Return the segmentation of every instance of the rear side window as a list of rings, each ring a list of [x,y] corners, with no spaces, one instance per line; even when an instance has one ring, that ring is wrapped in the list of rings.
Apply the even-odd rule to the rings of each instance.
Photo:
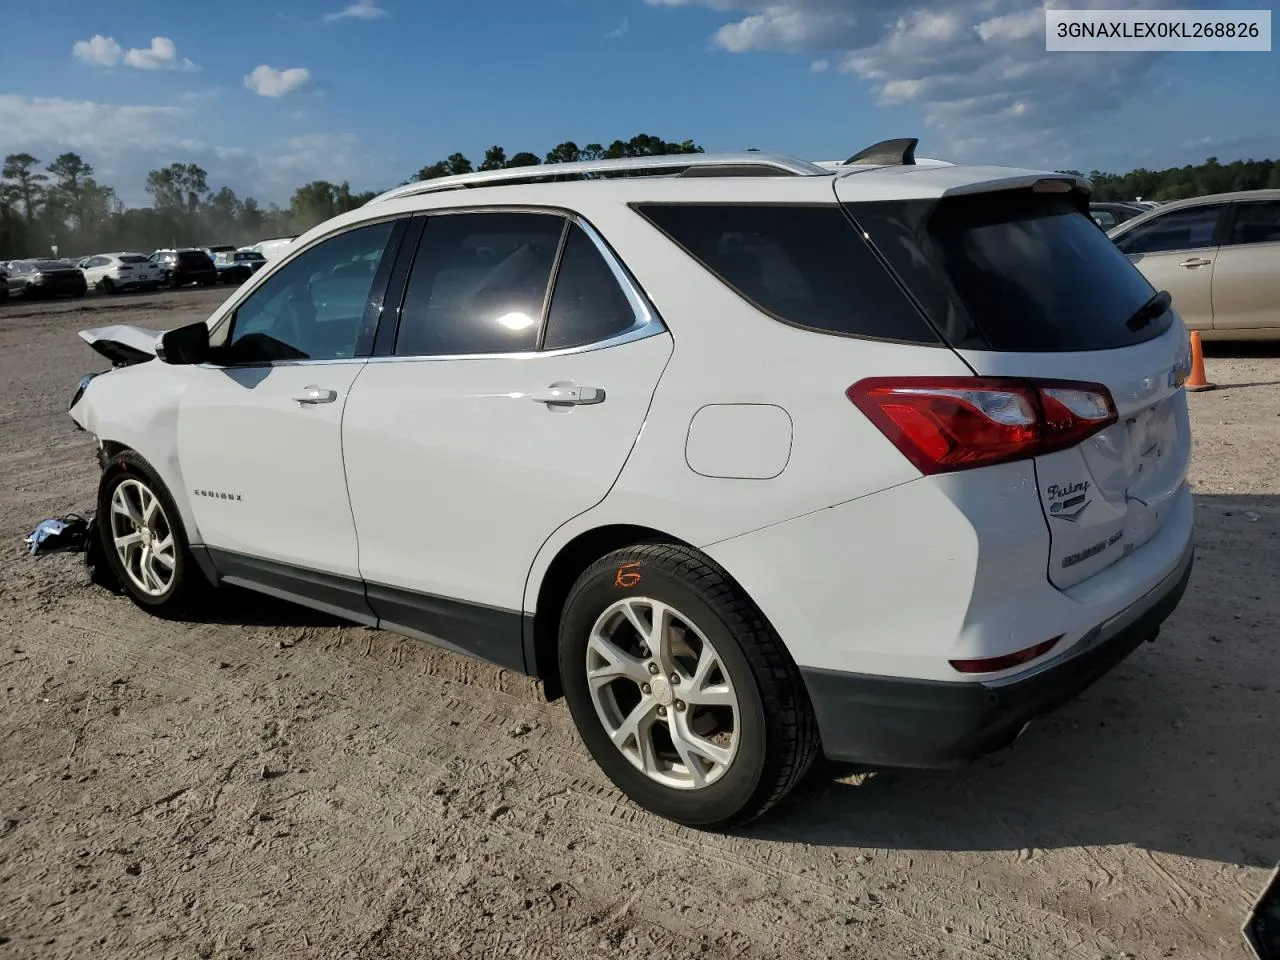
[[[1224,204],[1207,204],[1159,215],[1133,228],[1117,239],[1116,244],[1122,252],[1128,255],[1150,254],[1200,248],[1214,245],[1214,237],[1219,219],[1224,208]]]
[[[1271,243],[1280,241],[1280,201],[1237,202],[1233,228],[1228,243],[1235,244]]]
[[[1129,321],[1156,291],[1088,216],[1063,196],[1011,190],[933,201],[888,201],[850,204],[851,214],[925,308],[951,344],[959,348],[1013,352],[1064,352],[1112,349],[1159,337],[1173,321],[1170,314],[1131,327]]]
[[[394,353],[400,356],[443,356],[533,351],[537,346],[547,290],[566,220],[553,214],[487,212],[430,216],[415,257],[407,285]]]
[[[636,323],[637,318],[634,310],[597,247],[580,227],[573,225],[567,238],[558,269],[544,336],[543,349],[550,350],[577,347],[608,340],[625,332]]]
[[[148,258],[138,255],[122,255],[118,258],[121,263],[131,264],[148,263]]]
[[[642,204],[636,209],[744,299],[785,323],[825,333],[936,345],[939,339],[861,237],[838,205],[688,204]]]

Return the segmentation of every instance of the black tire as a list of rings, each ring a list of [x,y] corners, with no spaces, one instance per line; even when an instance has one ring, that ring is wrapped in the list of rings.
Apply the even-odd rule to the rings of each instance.
[[[604,556],[581,575],[570,592],[562,614],[559,635],[559,667],[568,706],[585,745],[604,772],[633,802],[663,817],[692,827],[721,829],[739,825],[760,816],[784,798],[808,770],[821,747],[815,717],[799,672],[776,633],[746,594],[712,560],[685,546],[656,543],[627,547]],[[633,765],[613,743],[596,710],[587,681],[588,638],[597,619],[615,602],[629,595],[649,598],[673,606],[710,640],[738,697],[737,749],[720,778],[694,790],[660,784]]]
[[[214,287],[218,282],[217,277],[201,281],[201,287]]]
[[[115,284],[110,278],[104,277],[101,283],[101,285],[103,292],[109,295],[116,293],[117,291]]]
[[[209,590],[209,583],[193,558],[181,516],[171,495],[150,464],[134,451],[123,451],[108,462],[99,486],[97,510],[97,526],[104,555],[113,575],[133,601],[140,607],[159,616],[182,619],[197,611]],[[140,483],[152,492],[158,501],[167,528],[174,540],[174,565],[171,583],[163,593],[154,596],[141,589],[127,570],[116,548],[112,517],[112,499],[118,487],[130,480]]]
[[[183,285],[181,280],[176,276],[172,276],[170,279],[170,284],[171,288],[176,289],[180,288]]]

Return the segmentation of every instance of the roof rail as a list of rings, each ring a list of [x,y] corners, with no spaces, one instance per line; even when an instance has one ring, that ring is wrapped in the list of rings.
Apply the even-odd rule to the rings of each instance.
[[[681,154],[544,164],[535,166],[498,169],[411,182],[385,192],[367,202],[371,204],[422,194],[477,187],[553,180],[603,177],[612,175],[725,176],[801,176],[830,175],[830,171],[810,162],[790,156],[753,152],[726,154]]]

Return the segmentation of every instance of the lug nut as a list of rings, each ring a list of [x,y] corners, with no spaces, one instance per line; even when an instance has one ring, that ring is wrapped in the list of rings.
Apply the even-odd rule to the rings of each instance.
[[[667,717],[667,711],[665,707],[660,706],[657,712],[659,717]]]
[[[641,690],[644,695],[649,695],[651,691],[651,686],[647,683],[641,684]]]
[[[656,663],[650,662],[647,666],[648,666],[649,673],[655,675],[660,671]]]
[[[687,708],[684,702],[678,699],[675,703],[675,707],[677,711],[682,712]]]
[[[678,674],[672,673],[670,676],[670,682],[673,684],[680,684],[680,678]]]

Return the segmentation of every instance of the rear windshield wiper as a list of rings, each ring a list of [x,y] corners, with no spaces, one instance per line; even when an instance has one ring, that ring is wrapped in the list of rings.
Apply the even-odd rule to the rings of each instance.
[[[1126,321],[1126,325],[1130,330],[1135,332],[1146,326],[1150,321],[1162,315],[1171,307],[1172,299],[1171,294],[1166,290],[1161,290],[1156,293],[1147,301]]]

